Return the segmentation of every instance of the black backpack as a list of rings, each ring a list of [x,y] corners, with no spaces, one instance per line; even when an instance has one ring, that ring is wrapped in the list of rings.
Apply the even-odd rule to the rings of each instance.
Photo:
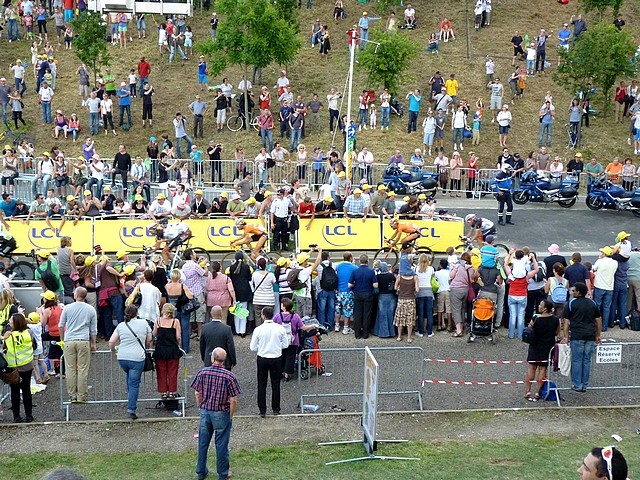
[[[535,275],[534,280],[536,282],[540,282],[546,280],[546,266],[543,262],[539,262],[538,265],[538,271]]]
[[[40,273],[41,279],[47,289],[54,292],[58,291],[60,286],[59,285],[58,278],[53,274],[51,266],[51,261],[49,260],[46,267],[45,271],[38,269]]]
[[[296,291],[301,289],[306,288],[306,282],[301,282],[298,277],[302,269],[300,268],[292,268],[287,274],[287,280],[288,284],[292,291]]]
[[[329,265],[323,267],[322,271],[322,275],[320,279],[320,287],[325,291],[333,291],[337,290],[338,286],[338,279],[336,271],[330,262]]]

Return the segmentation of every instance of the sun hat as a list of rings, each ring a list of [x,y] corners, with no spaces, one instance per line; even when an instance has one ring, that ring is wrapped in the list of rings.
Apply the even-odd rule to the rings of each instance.
[[[552,255],[556,255],[560,253],[560,248],[558,245],[554,243],[549,246],[547,250]]]

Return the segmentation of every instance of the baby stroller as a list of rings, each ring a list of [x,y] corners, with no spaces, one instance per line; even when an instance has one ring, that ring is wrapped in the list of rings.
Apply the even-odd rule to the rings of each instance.
[[[403,105],[399,103],[398,99],[394,97],[390,102],[390,106],[391,112],[397,115],[401,118],[403,117],[404,113],[404,109]]]
[[[467,343],[475,342],[476,336],[488,336],[488,340],[493,344],[495,344],[497,340],[494,330],[495,304],[492,300],[485,298],[477,298],[473,301],[472,308],[472,316]]]
[[[321,353],[318,351],[302,353],[305,350],[318,350],[322,335],[326,335],[328,332],[327,328],[323,326],[319,326],[309,330],[299,330],[298,333],[300,341],[300,345],[295,364],[295,370],[300,372],[300,379],[307,380],[310,376],[312,366],[319,376],[324,374],[326,370],[322,360]],[[302,321],[306,325],[318,323],[316,319],[308,317],[303,317]]]

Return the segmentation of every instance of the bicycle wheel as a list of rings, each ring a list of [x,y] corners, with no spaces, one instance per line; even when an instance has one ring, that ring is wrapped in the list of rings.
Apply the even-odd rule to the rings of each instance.
[[[433,264],[434,257],[434,253],[433,252],[430,248],[426,247],[418,247],[415,249],[416,255],[414,258],[417,262],[418,257],[422,254],[423,254],[427,255],[430,264]]]
[[[233,115],[227,118],[227,126],[231,131],[236,132],[243,128],[243,118],[238,115]]]
[[[456,247],[455,248],[455,253],[459,255],[469,250],[466,244],[461,244]]]
[[[257,131],[261,130],[258,124],[258,117],[255,117],[251,120],[250,125]]]
[[[493,246],[498,249],[499,253],[500,251],[499,255],[502,257],[506,257],[508,254],[510,250],[509,249],[506,245],[502,244],[494,244]]]
[[[235,260],[235,252],[230,252],[223,256],[220,262],[221,263],[222,271],[225,272],[227,268],[231,266],[231,265]]]
[[[197,259],[199,257],[204,257],[207,261],[207,263],[211,264],[211,259],[210,254],[204,249],[199,247],[195,247],[191,249],[195,254]]]
[[[385,262],[392,268],[398,264],[398,257],[399,259],[398,253],[395,249],[388,247],[384,247],[376,252],[374,257],[374,261],[377,260]]]
[[[27,142],[28,143],[34,144],[35,142],[34,138],[26,134],[21,134],[17,136],[17,137],[13,142],[16,147],[18,147],[23,140]]]
[[[34,266],[30,263],[25,261],[19,261],[10,266],[7,272],[7,277],[11,280],[19,280],[24,281],[31,280],[35,280],[35,270]]]

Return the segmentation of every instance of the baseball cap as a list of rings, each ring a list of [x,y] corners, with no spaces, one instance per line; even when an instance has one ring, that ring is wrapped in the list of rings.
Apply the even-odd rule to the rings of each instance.
[[[41,249],[36,252],[38,257],[45,259],[49,258],[50,254],[50,252],[46,250]]]
[[[342,178],[346,177],[346,173],[343,171],[342,171],[338,173],[338,175],[341,179]]]
[[[161,193],[157,195],[156,199],[158,200],[162,199],[166,199],[166,195],[163,193]]]
[[[92,192],[89,190],[84,190],[83,195],[84,196],[88,196],[92,195]]]
[[[489,244],[494,242],[496,238],[496,236],[492,235],[487,235],[485,238],[486,243],[490,243]]]
[[[233,193],[231,197],[232,200],[236,200],[240,199],[240,195],[237,193]]]
[[[126,87],[126,83],[125,82],[121,82],[120,86],[122,87]]]
[[[195,191],[195,194],[198,195],[203,195],[203,190],[199,189]]]
[[[135,201],[142,201],[143,199],[142,195],[138,194],[136,194],[134,198]]]
[[[57,298],[55,293],[53,291],[49,290],[48,290],[41,294],[41,296],[46,300],[54,300]]]
[[[578,152],[575,154],[575,157],[580,158],[582,158],[583,154],[582,156],[582,153]]]
[[[323,199],[323,201],[328,202],[329,202],[329,203],[333,201],[333,198],[330,196],[325,196]]]
[[[354,189],[353,193],[356,194],[361,194],[362,192],[363,191],[359,188],[355,188],[357,189]]]
[[[309,260],[309,254],[305,252],[301,253],[297,256],[297,263],[301,265],[302,264]]]
[[[252,197],[247,200],[248,205],[249,204],[254,204],[256,203],[256,199],[253,197]]]
[[[389,197],[394,196],[396,196],[396,193],[393,191],[389,191],[388,194]]]
[[[613,250],[611,247],[607,246],[603,247],[598,250],[607,256],[611,256],[613,254]]]
[[[129,276],[133,274],[134,274],[135,271],[137,267],[135,264],[131,264],[124,267],[123,272],[126,275],[124,276]]]
[[[119,259],[120,259],[129,254],[129,252],[127,251],[121,250],[116,253],[116,258]]]
[[[377,188],[378,191],[385,190],[387,190],[387,188],[384,184],[380,184]]]
[[[75,199],[74,195],[68,195],[66,198],[67,201],[69,202],[74,200]]]
[[[228,193],[226,192],[222,192],[220,195],[221,198],[228,198]]]
[[[40,322],[40,317],[39,313],[35,312],[31,312],[30,314],[29,312],[28,318],[32,323],[36,324]]]
[[[96,260],[96,257],[94,256],[89,256],[85,258],[84,265],[86,266],[90,266],[94,264]]]

